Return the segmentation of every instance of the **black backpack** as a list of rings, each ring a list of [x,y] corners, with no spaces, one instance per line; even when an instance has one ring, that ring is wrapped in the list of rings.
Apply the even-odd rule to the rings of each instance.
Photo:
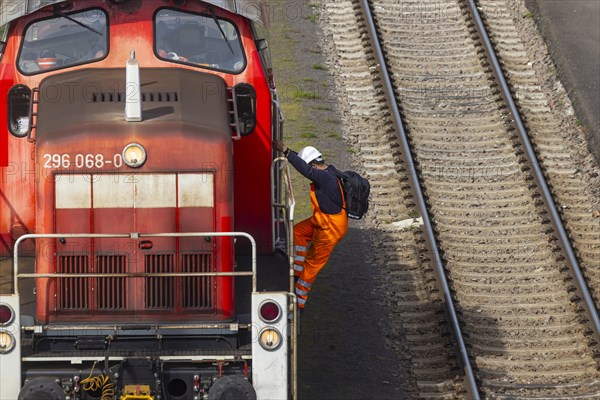
[[[364,178],[354,171],[345,171],[343,172],[335,170],[335,174],[340,180],[343,190],[346,203],[346,210],[349,218],[358,220],[362,218],[364,214],[368,211],[369,203],[370,185],[367,179]]]

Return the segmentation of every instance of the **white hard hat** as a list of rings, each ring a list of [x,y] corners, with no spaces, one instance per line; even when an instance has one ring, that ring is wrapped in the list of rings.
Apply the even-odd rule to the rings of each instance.
[[[304,161],[308,164],[309,164],[314,161],[323,161],[322,157],[321,159],[322,153],[320,152],[315,148],[311,146],[306,146],[299,151],[298,156]]]

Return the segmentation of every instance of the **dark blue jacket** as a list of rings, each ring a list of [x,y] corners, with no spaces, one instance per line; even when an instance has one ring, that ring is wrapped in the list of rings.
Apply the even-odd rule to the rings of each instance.
[[[301,174],[314,183],[316,198],[322,212],[326,214],[337,214],[342,211],[343,201],[341,190],[338,180],[335,174],[336,168],[330,165],[326,170],[320,170],[312,167],[303,160],[295,152],[291,151],[287,154],[287,158],[291,165]]]

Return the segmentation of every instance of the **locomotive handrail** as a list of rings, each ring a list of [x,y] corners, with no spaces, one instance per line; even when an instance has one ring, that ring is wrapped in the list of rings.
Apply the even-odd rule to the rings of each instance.
[[[66,278],[121,277],[126,278],[149,277],[200,277],[212,276],[216,277],[227,276],[231,277],[244,276],[252,276],[252,291],[257,292],[257,258],[256,241],[250,234],[243,232],[191,232],[189,233],[167,233],[145,234],[136,233],[124,234],[27,234],[19,237],[15,243],[14,248],[13,275],[14,273],[14,294],[19,295],[18,278]],[[45,274],[29,273],[19,274],[19,256],[18,252],[20,244],[28,239],[49,239],[72,238],[96,239],[103,238],[122,238],[127,239],[150,238],[152,237],[159,237],[163,238],[168,237],[176,238],[181,237],[245,237],[251,242],[252,250],[251,260],[252,264],[252,271],[236,272],[213,272],[165,273],[110,273],[104,274],[98,273],[80,274],[49,273]]]
[[[253,272],[222,272],[218,273],[206,272],[191,272],[187,273],[42,273],[38,274],[34,273],[30,273],[18,274],[18,277],[23,278],[74,278],[85,277],[92,278],[94,277],[99,278],[103,277],[110,278],[125,278],[132,277],[130,278],[149,277],[198,277],[221,276],[251,276]]]
[[[468,0],[467,3],[475,21],[477,30],[483,42],[494,72],[500,84],[503,96],[507,102],[518,131],[520,140],[524,148],[526,157],[533,168],[535,180],[540,191],[544,202],[550,213],[550,218],[555,231],[559,238],[560,245],[566,256],[567,263],[576,283],[576,288],[584,302],[584,309],[591,323],[597,341],[600,341],[600,319],[594,302],[588,288],[576,257],[551,193],[549,189],[533,148],[528,134],[501,67],[476,4],[474,0]]]
[[[408,166],[408,173],[416,203],[423,220],[426,242],[429,250],[432,254],[439,285],[446,305],[452,329],[457,342],[459,352],[465,375],[465,381],[469,394],[476,400],[480,398],[477,385],[464,340],[451,292],[445,272],[444,265],[440,255],[437,242],[421,186],[412,155],[410,146],[394,93],[394,89],[387,68],[387,62],[378,39],[377,30],[368,0],[361,0],[360,4],[365,16],[365,22],[382,79],[384,93],[388,102],[391,116],[398,137],[401,144],[401,152]]]
[[[294,246],[293,239],[294,235],[293,231],[294,225],[295,198],[291,181],[291,174],[287,158],[283,157],[278,157],[273,162],[271,174],[273,182],[276,166],[280,163],[285,171],[284,175],[287,189],[286,194],[287,204],[283,202],[278,203],[275,198],[274,189],[272,185],[272,200],[273,198],[272,214],[276,229],[274,233],[273,243],[275,247],[275,236],[279,237],[279,222],[275,217],[275,209],[280,208],[287,210],[287,217],[286,225],[287,229],[286,234],[287,253],[290,270],[290,291],[294,292],[294,279],[293,262]]]
[[[287,252],[290,271],[290,291],[287,295],[292,301],[292,310],[291,341],[290,350],[292,355],[291,366],[292,394],[292,400],[298,400],[297,365],[298,352],[297,348],[298,320],[297,297],[294,290],[294,279],[293,260],[292,256],[294,252],[293,233],[294,226],[295,206],[296,203],[292,185],[291,174],[288,161],[286,157],[278,157],[273,160],[271,171],[272,211],[272,220],[275,224],[275,228],[273,238],[273,244],[275,247],[275,236],[279,237],[279,225],[275,218],[277,208],[281,208],[287,210]],[[271,92],[273,139],[279,140],[283,140],[283,122],[285,120],[276,89],[272,87]],[[278,163],[285,172],[284,175],[286,186],[286,196],[287,204],[280,199],[281,192],[276,193],[279,197],[275,198],[275,173]]]
[[[276,107],[277,113],[277,122],[282,124],[285,120],[278,96],[276,89],[271,89],[272,95],[272,105]]]
[[[275,225],[272,240],[274,247],[277,238],[279,237],[280,228],[276,216],[276,209],[283,209],[287,210],[288,218],[287,224],[288,230],[286,234],[288,248],[286,253],[289,255],[293,254],[293,245],[292,241],[293,235],[293,224],[296,203],[291,180],[291,175],[287,158],[283,157],[278,157],[273,160],[271,170],[271,190],[272,210],[271,208],[272,220]],[[284,116],[281,108],[276,89],[271,89],[272,120],[273,130],[272,135],[274,140],[282,140]],[[284,203],[281,197],[281,192],[275,193],[276,186],[280,190],[280,181],[275,185],[276,169],[278,164],[282,164],[280,168],[284,170],[287,204]],[[293,261],[290,257],[290,267]]]
[[[284,208],[289,211],[288,216],[288,221],[293,221],[294,219],[295,205],[296,203],[292,185],[291,182],[291,175],[288,162],[285,157],[279,157],[273,160],[272,172],[272,182],[275,177],[275,169],[278,163],[282,163],[282,167],[285,171],[284,176],[285,177],[287,192],[286,190],[287,200],[287,204],[283,202],[278,202],[275,198],[274,187],[272,187],[273,197],[273,207],[278,208]]]
[[[118,325],[118,324],[109,325],[95,324],[83,325],[68,325],[64,324],[58,325],[22,325],[22,331],[32,331],[37,333],[41,331],[68,332],[70,333],[75,330],[79,330],[110,331],[114,332],[123,331],[139,331],[184,330],[188,329],[199,330],[212,330],[216,329],[236,331],[237,330],[249,330],[253,328],[253,324],[243,323],[205,323],[183,324],[175,324],[171,325],[163,324],[157,324],[149,326],[143,322],[139,324]]]

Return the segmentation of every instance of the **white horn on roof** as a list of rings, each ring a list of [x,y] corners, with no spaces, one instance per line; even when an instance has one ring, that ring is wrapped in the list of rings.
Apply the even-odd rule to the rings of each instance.
[[[142,103],[139,62],[135,57],[135,51],[131,51],[131,55],[126,64],[126,75],[125,98],[125,118],[127,122],[137,122],[142,121]]]

